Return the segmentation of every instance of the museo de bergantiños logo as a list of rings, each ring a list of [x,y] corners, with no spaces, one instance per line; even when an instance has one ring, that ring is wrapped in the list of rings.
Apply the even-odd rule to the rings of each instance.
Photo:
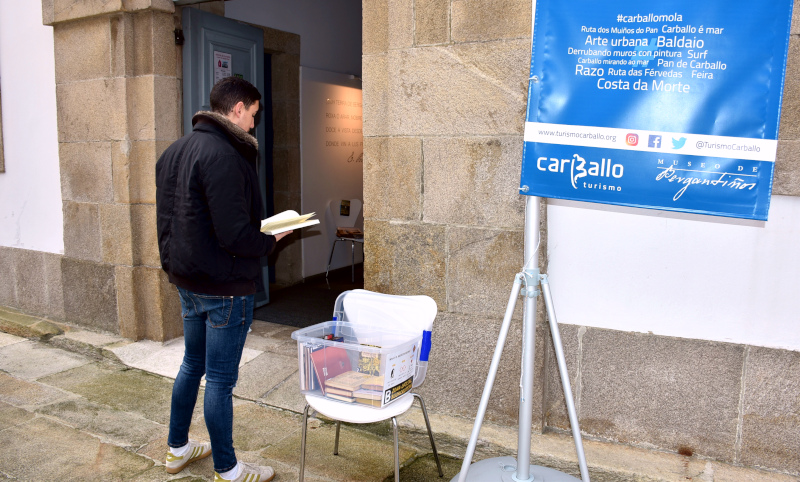
[[[592,189],[616,191],[622,191],[621,185],[609,184],[614,179],[621,179],[624,174],[624,166],[618,163],[614,164],[611,158],[603,158],[599,161],[588,161],[576,153],[570,158],[561,159],[553,157],[538,157],[537,162],[537,169],[541,171],[560,174],[567,173],[571,184],[574,189]]]

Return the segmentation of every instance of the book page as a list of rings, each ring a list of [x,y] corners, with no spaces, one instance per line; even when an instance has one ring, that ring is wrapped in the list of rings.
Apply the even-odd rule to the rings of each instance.
[[[318,224],[319,220],[309,220],[316,214],[312,212],[308,214],[300,215],[295,211],[288,210],[263,220],[262,219],[260,231],[269,234],[278,234],[278,233],[312,225]]]

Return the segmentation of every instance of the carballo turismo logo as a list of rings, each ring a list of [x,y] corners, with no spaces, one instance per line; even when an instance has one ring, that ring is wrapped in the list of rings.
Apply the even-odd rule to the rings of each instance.
[[[572,187],[576,188],[618,191],[622,190],[621,186],[607,184],[601,181],[610,178],[621,179],[624,174],[624,166],[620,164],[614,164],[611,159],[602,158],[601,162],[593,161],[587,161],[578,154],[573,154],[572,158],[563,159],[542,157],[537,158],[537,170],[554,173],[568,173]]]

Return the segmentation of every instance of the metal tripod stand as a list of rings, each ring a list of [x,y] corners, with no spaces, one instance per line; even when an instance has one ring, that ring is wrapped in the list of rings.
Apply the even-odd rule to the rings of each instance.
[[[539,198],[534,196],[526,196],[526,207],[524,241],[524,258],[526,262],[522,272],[516,274],[476,418],[460,473],[450,482],[579,482],[577,478],[549,468],[530,465],[535,334],[536,302],[539,292],[536,287],[540,284],[546,305],[548,318],[579,463],[582,482],[590,482],[577,416],[573,399],[559,329],[556,319],[547,274],[540,274],[538,268],[528,267],[529,264],[536,264],[538,258]],[[482,424],[517,300],[521,292],[524,296],[522,382],[519,411],[518,452],[517,457],[499,457],[482,460],[470,466]]]

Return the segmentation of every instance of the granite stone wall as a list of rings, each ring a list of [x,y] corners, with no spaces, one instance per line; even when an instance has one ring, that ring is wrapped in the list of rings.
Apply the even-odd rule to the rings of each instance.
[[[177,298],[161,269],[156,240],[154,167],[157,156],[180,135],[180,71],[174,39],[174,5],[169,0],[144,0],[132,2],[80,1],[43,1],[43,22],[53,26],[55,58],[58,134],[64,220],[64,255],[60,260],[63,320],[121,334],[132,339],[166,340],[179,335],[181,328]]]
[[[427,383],[422,387],[429,409],[474,418],[514,277],[522,267],[524,200],[517,194],[530,55],[531,2],[527,0],[363,0],[365,288],[395,294],[429,294],[439,307]],[[790,351],[563,325],[562,334],[574,397],[583,433],[589,437],[795,473],[800,472],[800,411],[800,354]],[[800,4],[795,1],[773,194],[800,196]],[[569,422],[549,332],[540,306],[537,321],[534,417],[535,430],[569,431]],[[507,425],[517,425],[521,339],[520,298],[486,418]],[[542,210],[542,254],[547,250],[546,216]],[[538,263],[546,273],[547,260],[542,256]]]

